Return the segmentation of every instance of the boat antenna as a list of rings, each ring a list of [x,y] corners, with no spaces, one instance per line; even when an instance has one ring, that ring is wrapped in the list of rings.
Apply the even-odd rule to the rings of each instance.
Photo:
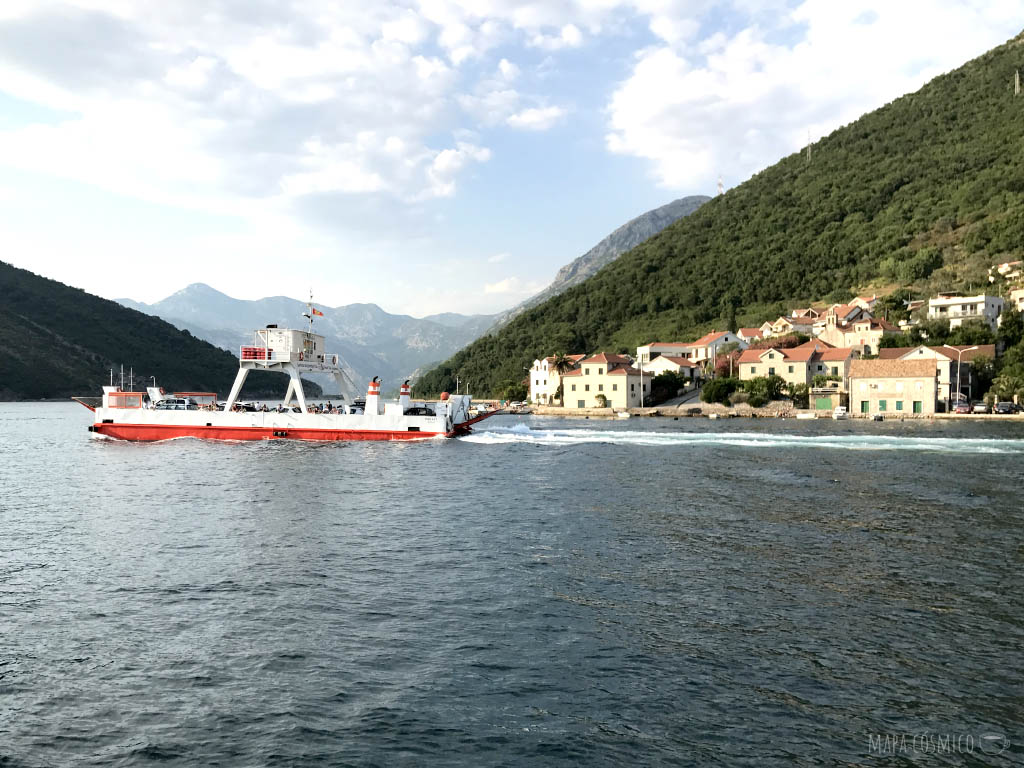
[[[124,377],[123,364],[121,364],[120,369],[120,385],[119,390],[124,392]]]

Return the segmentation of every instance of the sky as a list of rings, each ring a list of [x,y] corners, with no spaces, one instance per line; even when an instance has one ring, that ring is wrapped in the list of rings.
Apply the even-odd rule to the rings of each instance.
[[[66,0],[1,0],[0,5],[0,260],[106,297],[155,302],[198,281],[237,298],[313,295],[324,307],[372,301],[390,312],[420,316],[437,312],[492,313],[512,306],[547,286],[557,271],[627,220],[684,195],[715,193],[720,178],[726,190],[805,145],[1018,34],[1024,26],[1024,0],[382,0]]]

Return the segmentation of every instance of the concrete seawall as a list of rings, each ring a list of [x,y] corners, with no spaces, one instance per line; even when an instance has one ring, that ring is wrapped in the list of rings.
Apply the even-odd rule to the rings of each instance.
[[[703,403],[689,403],[679,406],[666,407],[632,408],[625,410],[632,417],[660,417],[664,418],[699,417],[708,417],[713,414],[723,417],[768,418],[795,418],[799,415],[814,414],[820,419],[831,419],[831,411],[817,411],[793,408],[787,401],[776,401],[762,408],[753,408],[746,404],[731,406]],[[521,413],[552,417],[594,419],[617,419],[619,411],[609,408],[566,408],[538,405],[524,409]],[[991,420],[1024,422],[1024,413],[1011,415],[995,414],[955,414],[949,413],[927,414],[898,413],[883,414],[885,421],[922,420]],[[849,419],[869,420],[871,416],[851,412]]]

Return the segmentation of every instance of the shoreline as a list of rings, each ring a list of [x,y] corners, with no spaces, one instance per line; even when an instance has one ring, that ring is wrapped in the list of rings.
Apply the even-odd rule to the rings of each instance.
[[[582,419],[625,420],[619,413],[628,413],[630,418],[755,418],[823,420],[831,420],[831,411],[817,411],[809,409],[796,409],[789,405],[768,406],[756,409],[744,404],[732,407],[709,403],[689,404],[679,406],[634,408],[617,411],[612,408],[566,408],[547,406],[532,406],[509,414]],[[1024,423],[1024,412],[1016,414],[966,414],[944,413],[928,414],[896,413],[884,413],[882,421],[930,420],[1017,421]],[[872,414],[849,413],[848,420],[872,421]]]

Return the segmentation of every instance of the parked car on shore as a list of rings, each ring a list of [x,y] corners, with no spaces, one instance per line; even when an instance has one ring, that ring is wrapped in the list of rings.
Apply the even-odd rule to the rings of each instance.
[[[967,401],[962,401],[955,404],[952,410],[953,413],[960,414],[970,414],[972,411],[971,405]]]
[[[1008,401],[998,402],[995,406],[994,412],[998,414],[1015,414],[1020,412],[1020,407],[1015,403]]]
[[[971,412],[977,414],[987,414],[991,413],[991,406],[987,403],[983,401],[980,401],[973,404]]]

